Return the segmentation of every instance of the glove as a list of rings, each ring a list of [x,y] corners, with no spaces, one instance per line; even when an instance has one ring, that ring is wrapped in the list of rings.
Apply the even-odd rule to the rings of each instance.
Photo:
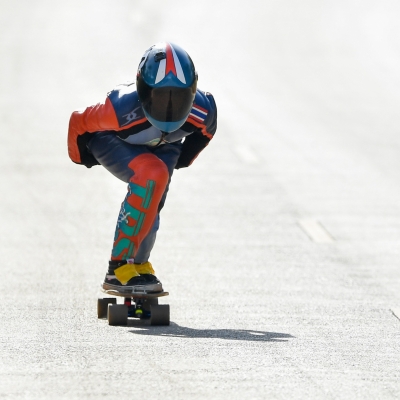
[[[100,165],[100,164],[97,160],[92,154],[87,151],[82,154],[81,155],[81,162],[80,164],[85,166],[88,168],[90,168],[96,165]]]

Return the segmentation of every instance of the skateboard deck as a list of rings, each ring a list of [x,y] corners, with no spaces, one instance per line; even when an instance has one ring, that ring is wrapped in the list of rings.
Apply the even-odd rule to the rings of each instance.
[[[149,299],[167,296],[169,295],[169,292],[165,292],[165,291],[153,293],[149,293],[144,290],[137,290],[129,292],[128,291],[123,293],[116,290],[108,289],[101,289],[103,293],[113,296],[129,298],[138,299]]]

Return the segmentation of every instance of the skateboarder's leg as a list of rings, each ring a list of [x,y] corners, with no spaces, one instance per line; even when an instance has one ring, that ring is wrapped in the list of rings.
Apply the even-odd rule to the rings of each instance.
[[[135,256],[135,262],[141,264],[145,263],[149,260],[151,252],[154,246],[156,240],[157,232],[159,228],[159,213],[156,218],[150,231],[141,243]]]
[[[168,184],[160,201],[158,208],[158,213],[162,209],[165,203],[171,179],[174,169],[179,157],[181,150],[181,143],[174,143],[172,144],[166,144],[155,149],[154,150],[154,154],[163,161],[166,165],[168,169],[169,175],[169,179]],[[144,263],[149,260],[150,254],[155,242],[157,233],[160,223],[160,217],[159,213],[158,214],[150,231],[140,245],[135,257],[135,262],[140,263]]]
[[[113,260],[130,259],[135,257],[140,245],[149,232],[152,227],[158,212],[158,207],[162,196],[167,186],[169,177],[166,165],[158,158],[154,154],[146,153],[134,157],[127,166],[134,172],[128,182],[128,192],[123,203],[122,203],[117,225],[111,259]]]
[[[121,283],[128,284],[133,279],[139,282],[138,278],[146,278],[148,284],[153,283],[154,290],[159,287],[162,291],[161,283],[149,276],[153,271],[150,262],[147,269],[144,264],[140,271],[143,277],[140,277],[134,264],[126,264],[126,259],[134,259],[135,263],[146,263],[154,244],[159,222],[158,212],[164,204],[171,175],[180,153],[180,145],[166,145],[162,151],[153,151],[145,146],[130,145],[116,137],[114,133],[101,132],[97,134],[89,144],[89,148],[98,161],[108,170],[118,178],[128,183],[128,193],[121,207],[115,235],[110,267]]]

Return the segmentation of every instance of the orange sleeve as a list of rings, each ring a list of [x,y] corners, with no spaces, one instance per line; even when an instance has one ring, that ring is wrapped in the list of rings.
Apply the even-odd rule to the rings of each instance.
[[[109,98],[107,98],[104,103],[99,103],[93,106],[88,107],[83,111],[76,111],[72,113],[69,123],[68,138],[68,149],[69,157],[76,163],[81,163],[81,156],[78,144],[78,137],[87,132],[93,132],[109,130],[118,130],[119,126],[116,114]]]

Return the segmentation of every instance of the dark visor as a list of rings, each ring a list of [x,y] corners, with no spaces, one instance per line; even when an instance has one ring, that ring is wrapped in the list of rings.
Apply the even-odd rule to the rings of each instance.
[[[146,89],[140,94],[142,94],[141,98],[142,106],[149,115],[156,120],[166,122],[173,122],[182,120],[188,116],[192,107],[196,91],[196,81],[191,87],[185,88],[170,87],[152,88],[141,81],[141,85],[145,85],[140,89]]]

